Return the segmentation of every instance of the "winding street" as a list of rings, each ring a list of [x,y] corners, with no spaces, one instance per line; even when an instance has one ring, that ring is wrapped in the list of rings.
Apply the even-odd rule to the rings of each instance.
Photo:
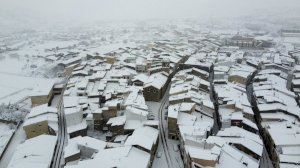
[[[173,164],[169,150],[169,149],[166,137],[167,137],[166,132],[166,126],[164,124],[164,111],[166,103],[168,100],[168,96],[170,85],[169,83],[168,89],[167,87],[166,92],[163,97],[160,104],[158,117],[160,125],[159,123],[160,142],[161,140],[162,145],[165,155],[168,167],[171,168],[173,168]]]
[[[65,122],[66,124],[65,117],[63,101],[63,98],[64,92],[66,88],[67,82],[69,78],[69,76],[65,81],[64,87],[61,93],[58,105],[59,112],[58,115],[58,127],[59,127],[57,135],[57,145],[55,151],[55,153],[53,159],[52,168],[59,168],[63,167],[64,161],[64,147],[67,142],[68,137]]]
[[[256,70],[251,76],[248,80],[246,85],[247,97],[252,107],[253,113],[254,111],[256,125],[258,126],[260,135],[261,137],[262,132],[262,128],[261,128],[259,123],[257,119],[257,115],[259,115],[259,113],[258,111],[253,89],[253,80],[255,76],[258,72],[258,70]],[[263,154],[260,160],[260,166],[263,167],[273,168],[273,165],[265,146],[265,141],[263,144]],[[262,139],[263,141],[263,138]]]

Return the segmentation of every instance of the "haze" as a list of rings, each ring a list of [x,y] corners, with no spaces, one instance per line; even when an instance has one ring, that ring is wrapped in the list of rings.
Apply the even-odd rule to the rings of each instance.
[[[62,0],[0,0],[0,18],[5,18],[16,17],[20,20],[26,20],[28,17],[40,20],[49,21],[75,21],[79,22],[83,21],[114,20],[127,20],[160,19],[194,18],[221,17],[253,16],[258,18],[264,16],[287,17],[298,17],[300,13],[300,4],[299,0]]]

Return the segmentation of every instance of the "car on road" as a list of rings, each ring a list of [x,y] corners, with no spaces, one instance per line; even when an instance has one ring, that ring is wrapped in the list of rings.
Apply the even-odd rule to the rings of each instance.
[[[175,144],[173,146],[173,150],[176,152],[180,151],[179,150],[179,145]]]
[[[151,115],[148,115],[148,120],[155,120],[155,116],[153,114],[149,114]]]
[[[161,158],[162,154],[162,152],[157,152],[156,156],[157,158]]]

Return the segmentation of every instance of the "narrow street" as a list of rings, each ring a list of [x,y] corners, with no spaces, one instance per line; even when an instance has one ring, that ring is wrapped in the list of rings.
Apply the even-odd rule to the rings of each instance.
[[[176,150],[179,143],[179,141],[173,140],[168,139],[168,134],[167,121],[165,118],[167,110],[168,105],[169,91],[170,85],[169,85],[164,96],[160,102],[146,102],[149,107],[150,111],[152,111],[155,115],[159,122],[159,143],[155,158],[153,164],[152,168],[184,168],[183,163],[180,155],[180,151]],[[157,157],[158,153],[162,153],[161,157]]]
[[[23,125],[22,123],[17,129],[11,140],[11,141],[8,145],[8,146],[6,150],[3,154],[3,156],[1,160],[0,161],[0,168],[6,168],[11,160],[13,155],[16,150],[18,145],[22,143],[26,140],[26,136],[25,132],[22,127]]]
[[[212,68],[209,73],[209,80],[208,78],[210,85],[210,91],[209,89],[210,96],[210,100],[213,102],[215,110],[214,117],[214,122],[212,130],[212,132],[215,136],[216,135],[220,128],[219,129],[218,120],[219,115],[218,112],[218,101],[216,99],[216,95],[214,93],[214,86],[213,82],[214,78],[214,69]]]
[[[18,145],[22,143],[26,140],[26,135],[24,130],[23,129],[23,123],[18,126],[18,127],[15,131],[15,133],[12,138],[7,148],[4,153],[3,152],[2,158],[0,161],[0,168],[6,168],[11,160],[13,155],[16,150]],[[19,107],[23,109],[28,113],[31,107],[31,104],[30,99],[28,99],[26,98],[21,101],[17,103],[21,106]]]
[[[254,113],[254,115],[259,115],[257,111],[257,109],[255,101],[256,101],[254,96],[253,85],[253,79],[258,72],[259,71],[255,71],[249,79],[247,83],[246,88],[248,100],[250,103],[252,107],[252,109]],[[273,165],[265,146],[263,143],[263,154],[260,160],[260,166],[262,167],[273,168]],[[256,125],[257,125],[259,129],[261,129],[260,124],[261,123],[258,123],[257,119],[255,119]],[[258,132],[261,133],[261,130]],[[263,139],[262,136],[261,138]],[[255,118],[257,118],[256,116]]]
[[[67,80],[68,82],[69,76],[65,81],[64,87],[59,98],[58,104],[57,109],[58,107],[58,130],[57,141],[57,145],[55,151],[55,153],[53,159],[52,168],[59,168],[63,167],[64,163],[64,149],[65,145],[67,142],[67,129],[65,125],[66,121],[65,120],[64,108],[63,99],[64,92],[66,88]]]

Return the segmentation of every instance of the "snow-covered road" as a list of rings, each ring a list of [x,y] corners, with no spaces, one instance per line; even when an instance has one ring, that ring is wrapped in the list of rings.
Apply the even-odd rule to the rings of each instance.
[[[26,137],[26,135],[22,127],[23,124],[19,126],[12,138],[10,143],[9,143],[7,148],[5,152],[4,152],[1,160],[0,161],[0,168],[6,168],[8,165],[14,153],[15,152],[18,145],[25,141]]]
[[[167,111],[168,101],[169,86],[164,96],[160,102],[146,102],[149,107],[149,108],[154,114],[159,121],[159,132],[160,130],[159,143],[158,148],[156,154],[161,153],[162,154],[160,158],[156,156],[153,162],[152,168],[184,168],[183,164],[182,159],[180,155],[180,152],[177,147],[179,143],[179,141],[172,140],[168,139],[168,135],[167,120],[165,120],[165,112]]]

